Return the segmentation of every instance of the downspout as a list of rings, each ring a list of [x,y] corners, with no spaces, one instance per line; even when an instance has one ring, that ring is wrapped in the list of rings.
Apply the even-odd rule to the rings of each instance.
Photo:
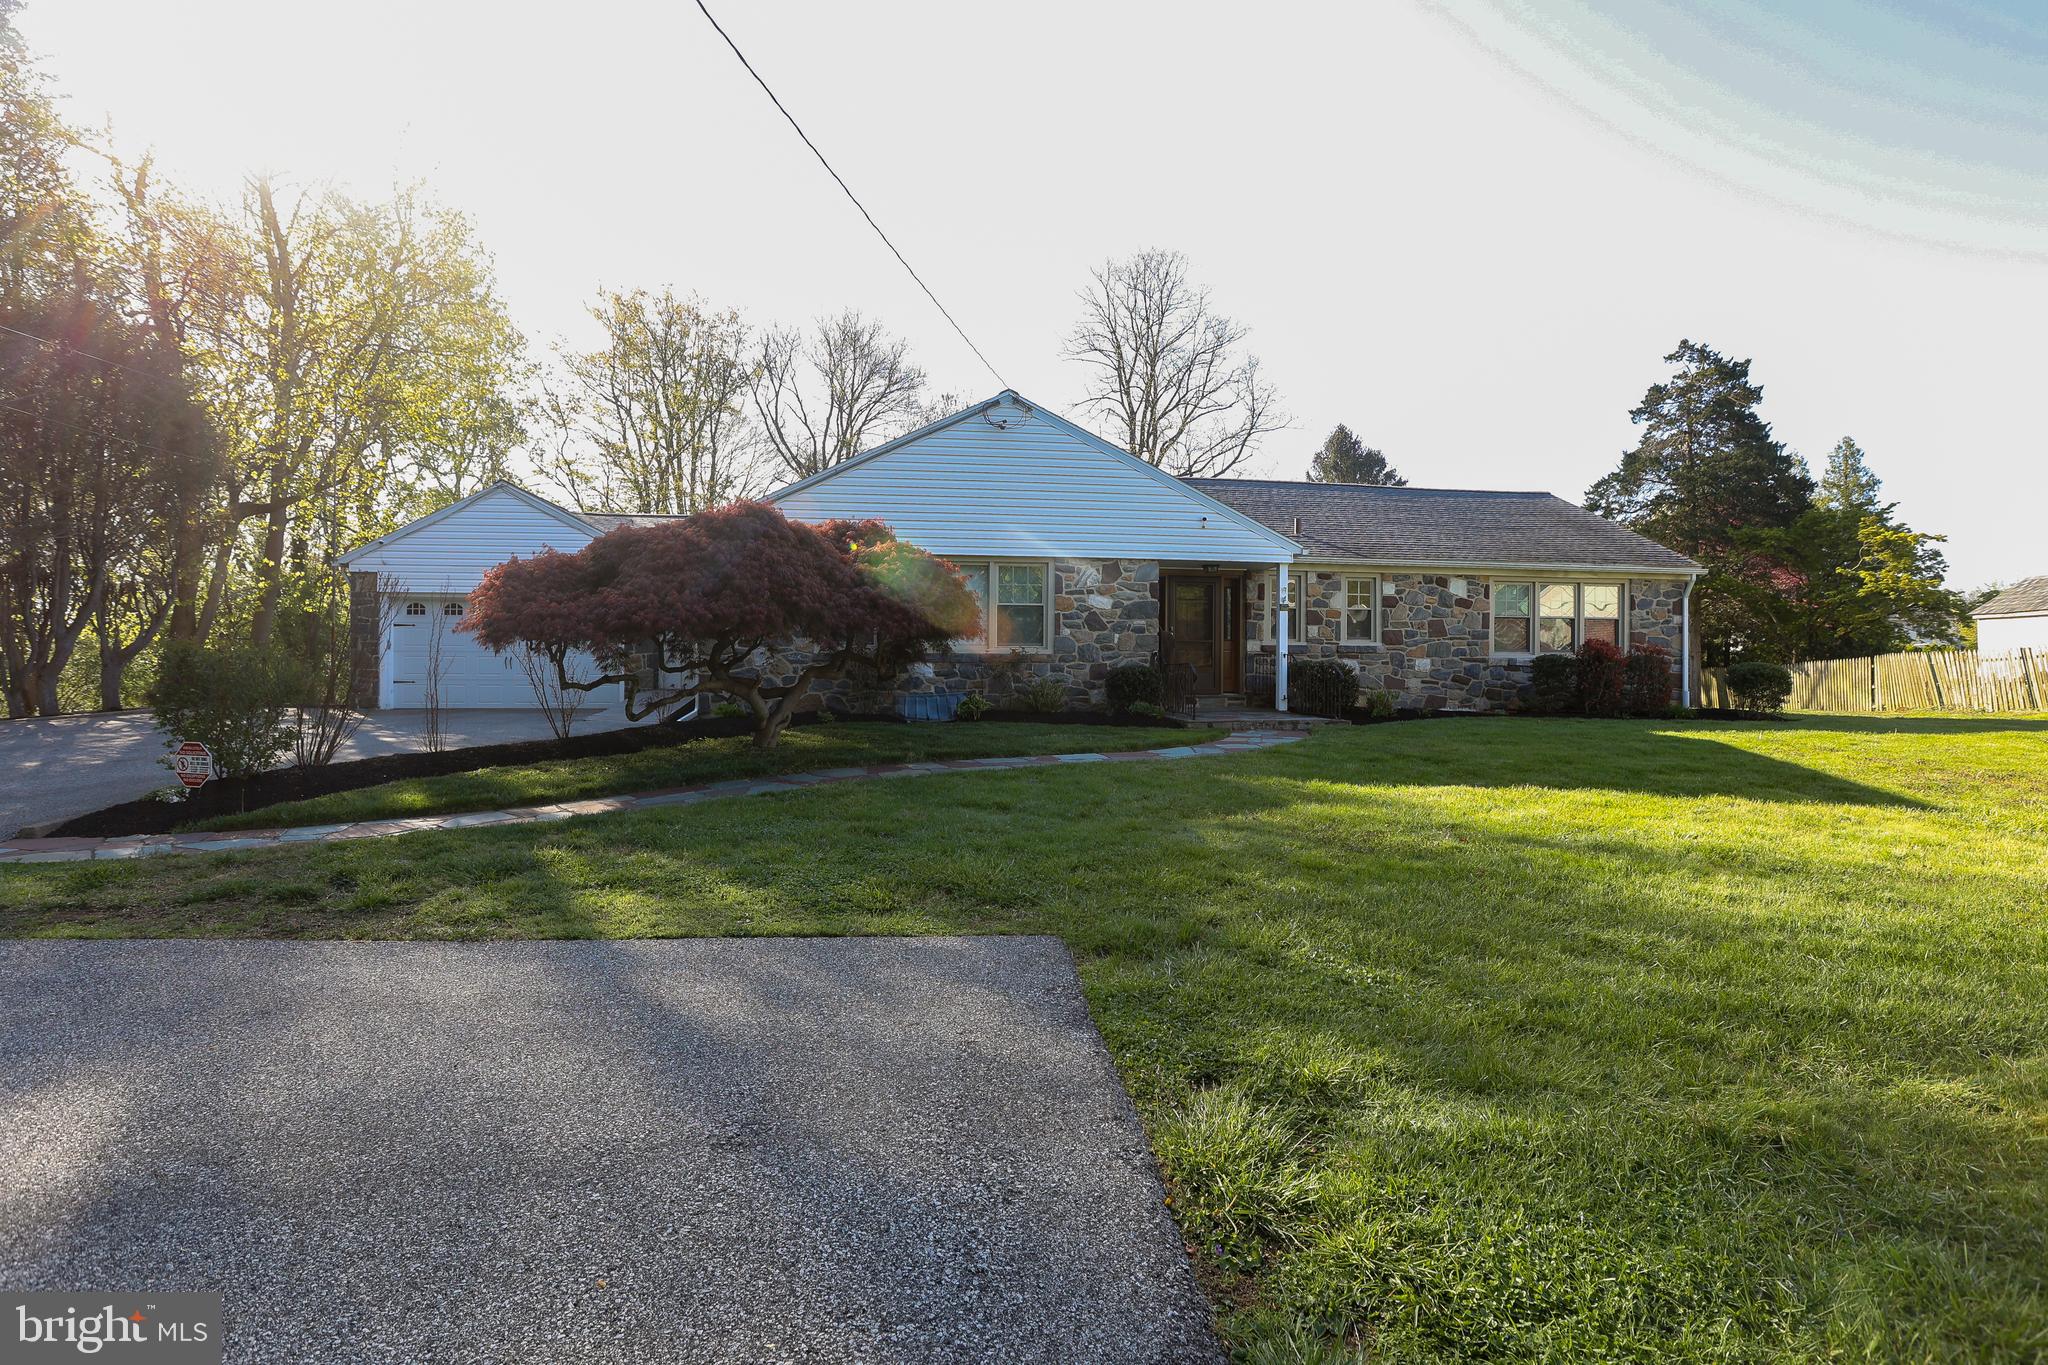
[[[1682,639],[1681,680],[1682,704],[1689,708],[1695,705],[1692,683],[1693,640],[1690,624],[1690,598],[1695,580],[1688,576],[1683,593],[1681,613]]]
[[[1290,578],[1288,561],[1276,563],[1276,586],[1275,633],[1276,649],[1275,678],[1276,686],[1275,709],[1280,712],[1288,711],[1288,650],[1290,603],[1288,595]]]

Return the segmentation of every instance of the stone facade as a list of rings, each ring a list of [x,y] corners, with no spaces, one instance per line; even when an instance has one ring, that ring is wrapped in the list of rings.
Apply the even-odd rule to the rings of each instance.
[[[1526,701],[1530,678],[1529,660],[1491,656],[1491,583],[1484,577],[1446,573],[1380,573],[1379,639],[1375,642],[1348,642],[1341,639],[1342,570],[1306,570],[1303,576],[1302,639],[1289,644],[1289,659],[1338,658],[1350,664],[1360,679],[1362,693],[1387,692],[1400,709],[1497,711],[1514,709]],[[1681,656],[1681,607],[1686,580],[1629,580],[1624,587],[1629,648],[1657,645],[1670,653],[1674,662],[1674,702],[1677,698],[1676,664]],[[1273,644],[1255,643],[1248,689],[1270,701],[1273,684]],[[1250,637],[1259,642],[1268,634],[1264,620],[1271,604],[1252,601]]]
[[[348,574],[350,598],[349,644],[350,660],[350,700],[358,708],[376,708],[379,704],[379,629],[382,616],[378,590],[378,575],[373,572],[352,572]]]

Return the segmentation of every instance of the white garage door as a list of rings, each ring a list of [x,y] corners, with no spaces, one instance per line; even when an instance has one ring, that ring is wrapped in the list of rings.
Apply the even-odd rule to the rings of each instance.
[[[460,629],[465,607],[461,596],[419,595],[401,598],[392,614],[387,655],[388,705],[398,708],[424,707],[430,685],[437,678],[440,703],[445,708],[530,708],[536,705],[535,695],[516,656],[496,654]],[[597,673],[595,663],[586,655],[571,660],[572,676],[587,677]],[[607,688],[591,694],[588,705],[604,705],[618,700],[618,688]]]

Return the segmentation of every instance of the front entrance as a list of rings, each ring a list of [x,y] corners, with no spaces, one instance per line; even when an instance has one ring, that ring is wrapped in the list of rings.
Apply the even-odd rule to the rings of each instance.
[[[1243,581],[1240,575],[1168,572],[1164,579],[1163,662],[1168,669],[1191,669],[1194,695],[1234,694],[1242,689],[1243,647]]]

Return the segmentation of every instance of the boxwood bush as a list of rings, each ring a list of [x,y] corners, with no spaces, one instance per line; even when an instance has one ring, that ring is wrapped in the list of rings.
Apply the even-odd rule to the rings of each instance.
[[[1150,664],[1132,663],[1112,668],[1105,677],[1105,693],[1110,710],[1117,715],[1132,712],[1140,703],[1160,708],[1164,699],[1164,680],[1159,670]]]
[[[1772,713],[1781,711],[1791,696],[1793,681],[1790,671],[1781,664],[1757,660],[1746,660],[1731,665],[1727,671],[1727,684],[1737,706],[1743,709]]]
[[[1310,714],[1340,718],[1356,704],[1360,689],[1358,678],[1351,668],[1337,660],[1311,659],[1292,665],[1289,671],[1288,699],[1290,708]]]

